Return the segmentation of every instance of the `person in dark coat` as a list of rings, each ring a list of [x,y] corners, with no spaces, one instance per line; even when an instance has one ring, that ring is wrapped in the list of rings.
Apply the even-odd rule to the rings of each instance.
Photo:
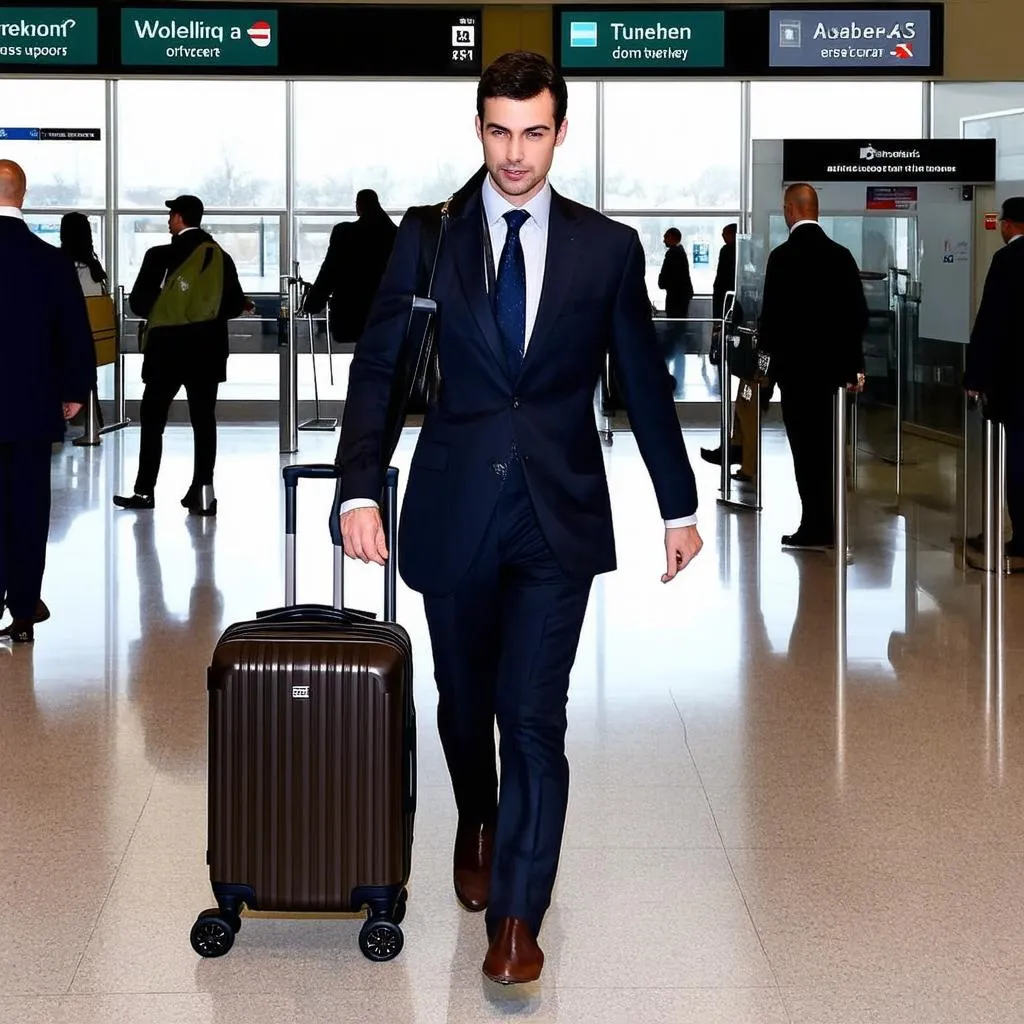
[[[381,206],[376,192],[366,188],[358,193],[356,199],[357,221],[337,224],[333,229],[327,254],[315,281],[305,299],[302,312],[315,315],[321,313],[330,300],[330,330],[336,343],[354,343],[362,334],[370,308],[391,254],[397,233],[397,227]]]
[[[694,294],[688,259],[680,231],[674,227],[668,229],[664,236],[664,243],[667,250],[658,280],[658,287],[666,291],[665,313],[666,317],[677,319],[685,319],[688,314],[689,306]]]
[[[51,489],[51,445],[64,439],[64,423],[78,413],[96,384],[95,352],[87,312],[74,264],[62,253],[32,233],[20,212],[26,193],[26,177],[20,165],[0,159],[0,423],[0,616],[5,604],[14,620],[0,635],[15,642],[32,642],[35,624],[50,615],[40,599],[49,529]]]
[[[868,324],[868,310],[858,267],[851,252],[828,237],[818,223],[818,195],[812,186],[802,183],[789,186],[784,197],[784,216],[791,236],[770,254],[766,268],[760,324],[760,345],[771,357],[770,377],[780,386],[783,417],[792,454],[796,480],[802,504],[802,518],[796,533],[782,537],[784,547],[822,549],[834,545],[834,523],[832,469],[834,395],[840,386],[862,387],[864,378],[863,336]]]
[[[1001,231],[1005,245],[992,259],[967,352],[964,386],[970,396],[981,400],[986,418],[1005,426],[1006,497],[1013,533],[1005,552],[1011,557],[1024,557],[1024,399],[1021,392],[1024,367],[1024,329],[1020,315],[1020,297],[1024,274],[1024,197],[1014,197],[1004,202],[1001,217]]]
[[[616,568],[613,526],[604,462],[593,411],[595,387],[609,351],[616,364],[633,431],[653,483],[664,530],[667,584],[698,554],[697,489],[675,411],[669,375],[657,342],[645,282],[646,259],[637,232],[555,193],[547,179],[554,153],[566,134],[567,85],[558,71],[539,54],[513,53],[500,57],[484,72],[477,90],[477,127],[487,171],[460,193],[438,258],[434,292],[439,306],[440,398],[426,413],[406,484],[397,552],[399,570],[409,587],[423,593],[439,693],[438,724],[459,812],[452,862],[455,896],[468,911],[484,912],[489,946],[482,968],[488,979],[508,984],[536,981],[544,966],[537,936],[552,897],[567,807],[570,777],[564,747],[569,679],[594,577]],[[341,526],[347,556],[382,563],[389,557],[378,504],[387,465],[388,408],[408,322],[407,297],[415,291],[439,208],[409,210],[352,364],[337,461],[342,468]]]
[[[228,351],[228,320],[239,316],[248,307],[231,256],[223,253],[223,289],[218,313],[213,319],[202,322],[153,327],[146,335],[142,375],[145,386],[140,411],[141,429],[140,458],[133,496],[116,495],[113,502],[121,508],[140,510],[155,508],[154,494],[162,456],[162,439],[172,401],[181,388],[185,387],[194,439],[194,469],[192,482],[181,503],[190,513],[209,515],[216,513],[216,499],[211,496],[216,455],[216,403],[219,384],[225,380]],[[216,242],[200,227],[204,211],[203,204],[197,197],[184,195],[165,203],[169,210],[168,226],[173,237],[171,243],[148,250],[130,296],[131,309],[140,317],[149,318],[168,278],[202,245]]]

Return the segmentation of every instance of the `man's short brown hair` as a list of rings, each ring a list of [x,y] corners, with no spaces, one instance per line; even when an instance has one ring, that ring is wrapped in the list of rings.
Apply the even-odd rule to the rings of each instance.
[[[513,51],[498,58],[482,73],[477,92],[477,113],[483,122],[485,100],[493,98],[507,98],[520,101],[531,99],[546,90],[551,92],[555,106],[555,130],[559,130],[566,116],[568,100],[568,90],[564,78],[546,58],[538,54],[524,51]]]

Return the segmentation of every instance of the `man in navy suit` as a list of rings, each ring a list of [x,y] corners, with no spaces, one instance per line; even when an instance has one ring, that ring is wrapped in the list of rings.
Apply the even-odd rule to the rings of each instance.
[[[75,417],[96,385],[95,354],[87,312],[74,264],[60,251],[32,234],[21,214],[26,192],[26,177],[20,165],[0,159],[0,367],[0,543],[0,615],[5,602],[14,620],[0,635],[16,642],[32,642],[35,623],[49,615],[40,599],[50,518],[50,446],[64,438],[64,421]]]
[[[513,52],[497,60],[481,77],[477,101],[477,128],[487,170],[464,189],[441,249],[433,293],[439,304],[440,397],[427,413],[412,462],[402,514],[398,564],[408,586],[424,594],[439,693],[438,722],[459,813],[454,859],[455,894],[467,910],[486,911],[489,948],[482,970],[494,982],[531,982],[540,976],[544,956],[536,941],[555,881],[568,797],[569,771],[564,752],[569,678],[594,576],[616,568],[611,509],[592,401],[607,349],[611,349],[639,448],[650,472],[666,529],[667,583],[700,551],[695,483],[676,416],[670,378],[657,344],[644,277],[646,260],[636,232],[556,194],[546,180],[554,152],[566,135],[567,88],[560,74],[540,55]],[[382,447],[390,392],[407,318],[392,312],[417,288],[423,248],[434,251],[423,227],[429,211],[411,210],[403,220],[393,254],[353,362],[338,459],[343,469],[342,531],[348,556],[381,563],[388,557],[377,502],[383,480]],[[500,799],[494,749],[494,721],[500,730]]]

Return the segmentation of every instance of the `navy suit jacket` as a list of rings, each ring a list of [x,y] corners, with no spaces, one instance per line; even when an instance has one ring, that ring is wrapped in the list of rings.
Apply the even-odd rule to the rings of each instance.
[[[493,465],[506,459],[515,439],[539,524],[558,563],[569,576],[584,579],[616,567],[611,511],[602,448],[595,422],[594,393],[608,349],[612,351],[637,443],[651,475],[663,519],[683,518],[697,512],[696,486],[675,412],[671,379],[657,344],[644,277],[645,259],[636,231],[555,194],[552,199],[544,280],[537,317],[518,379],[512,379],[486,287],[481,193],[477,188],[451,220],[438,265],[434,293],[439,305],[440,398],[426,415],[413,458],[401,518],[398,567],[409,587],[431,595],[451,591],[470,566],[494,511],[501,484]],[[424,212],[413,208],[403,220],[390,261],[353,360],[338,457],[343,473],[343,499],[379,498],[382,484],[381,443],[392,379],[408,316],[407,297],[416,290]]]
[[[37,237],[22,220],[0,216],[0,443],[62,440],[64,435],[63,402],[85,403],[96,383],[95,351],[84,298],[75,265],[63,252]]]

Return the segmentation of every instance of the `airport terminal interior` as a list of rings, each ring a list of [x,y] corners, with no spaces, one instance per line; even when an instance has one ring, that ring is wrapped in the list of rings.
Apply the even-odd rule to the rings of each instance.
[[[965,345],[998,235],[993,217],[1007,197],[1024,194],[1024,82],[953,81],[937,73],[740,76],[613,71],[570,76],[567,143],[556,152],[552,186],[638,231],[647,259],[647,287],[700,497],[701,554],[672,585],[664,585],[663,522],[625,409],[599,392],[594,410],[611,491],[619,569],[594,582],[569,692],[570,805],[553,905],[539,937],[547,962],[540,982],[505,989],[483,978],[484,922],[457,905],[450,882],[456,811],[435,721],[437,694],[422,598],[400,585],[396,609],[413,642],[419,789],[403,951],[391,962],[373,963],[359,951],[361,916],[246,913],[230,954],[207,960],[189,945],[197,914],[214,905],[208,861],[208,664],[223,630],[284,602],[284,465],[334,461],[353,350],[331,340],[324,317],[301,317],[297,301],[322,264],[333,225],[355,218],[355,192],[373,188],[396,223],[410,205],[442,201],[479,167],[474,74],[312,77],[237,69],[86,73],[10,66],[0,59],[0,157],[19,161],[29,178],[25,220],[54,245],[65,213],[86,213],[118,307],[120,353],[99,372],[97,415],[77,418],[52,454],[53,505],[43,597],[52,614],[29,644],[0,643],[0,1013],[1,1024],[371,1022],[473,1024],[502,1021],[674,1024],[1000,1024],[1020,1021],[1024,1004],[1024,702],[1024,581],[970,541],[1000,520],[999,431],[988,428],[961,389]],[[739,382],[721,372],[710,299],[724,227],[739,225],[736,294],[754,319],[768,251],[785,238],[781,202],[792,142],[983,144],[995,154],[990,173],[958,179],[819,180],[823,228],[856,257],[870,308],[864,393],[844,399],[834,476],[845,505],[846,554],[783,549],[801,511],[777,394],[764,404],[756,482],[728,481],[700,450],[719,448]],[[153,511],[122,511],[110,499],[131,490],[139,455],[139,320],[126,301],[147,249],[166,240],[165,201],[186,192],[204,199],[205,226],[233,257],[255,311],[230,324],[231,353],[218,407],[217,516],[191,516],[178,504],[192,473],[192,438],[183,394],[173,408]],[[300,600],[331,603],[330,482],[301,485],[296,564]],[[658,278],[669,227],[679,228],[696,292],[685,324],[667,317]],[[382,570],[349,562],[345,603],[381,614]],[[393,460],[403,490],[420,425],[409,420]]]

